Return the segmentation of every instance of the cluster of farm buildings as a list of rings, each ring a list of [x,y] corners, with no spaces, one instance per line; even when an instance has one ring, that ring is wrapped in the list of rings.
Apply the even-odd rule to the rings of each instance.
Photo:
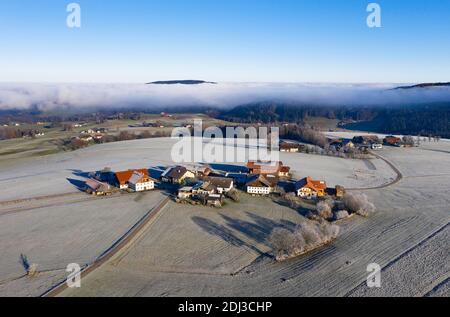
[[[221,207],[226,196],[232,198],[231,193],[238,189],[254,196],[267,196],[273,194],[280,194],[284,189],[279,183],[289,184],[289,191],[293,191],[298,196],[305,199],[314,199],[324,197],[328,195],[343,196],[345,189],[339,185],[331,189],[327,187],[326,181],[314,180],[310,177],[306,177],[297,181],[291,181],[290,167],[286,166],[281,162],[272,163],[251,161],[240,172],[227,172],[214,170],[208,165],[190,169],[184,166],[177,166],[169,167],[156,178],[150,177],[148,169],[139,169],[113,172],[108,170],[98,172],[85,182],[85,189],[89,194],[98,195],[109,195],[116,191],[123,190],[133,192],[140,192],[153,190],[158,187],[172,190],[176,197],[177,202],[184,203],[188,202],[217,207]]]
[[[394,136],[387,136],[383,139],[381,139],[376,135],[365,135],[361,136],[356,136],[352,139],[336,138],[332,139],[328,139],[328,147],[337,151],[346,151],[355,149],[365,153],[369,150],[379,150],[383,148],[383,146],[404,147],[410,147],[414,145],[410,141],[408,142],[401,138]],[[305,149],[306,145],[293,142],[284,141],[280,143],[280,151],[283,152],[296,153],[301,152]]]

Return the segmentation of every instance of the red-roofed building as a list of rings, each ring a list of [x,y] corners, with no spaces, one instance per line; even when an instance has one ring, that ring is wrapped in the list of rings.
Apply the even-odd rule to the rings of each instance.
[[[327,187],[326,182],[318,180],[314,180],[310,177],[306,177],[295,184],[295,188],[296,194],[300,197],[310,199],[312,198],[323,197],[325,196]]]
[[[280,177],[284,177],[289,176],[290,171],[290,167],[282,165],[284,163],[280,161],[276,162],[260,162],[250,161],[247,165],[250,174],[255,175],[274,175]]]
[[[128,189],[129,187],[129,182],[134,173],[137,172],[144,175],[144,176],[148,177],[148,170],[146,169],[136,169],[132,170],[116,172],[116,178],[118,186],[121,189]]]

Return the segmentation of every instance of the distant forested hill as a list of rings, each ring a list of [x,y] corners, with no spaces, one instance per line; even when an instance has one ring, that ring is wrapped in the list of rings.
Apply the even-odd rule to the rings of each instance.
[[[398,106],[394,107],[386,106],[367,106],[363,107],[347,106],[318,106],[300,105],[270,102],[264,102],[239,106],[229,111],[226,111],[220,114],[220,118],[226,120],[234,122],[257,123],[279,123],[283,122],[296,123],[300,123],[309,117],[322,117],[332,119],[337,119],[343,121],[357,121],[354,123],[345,125],[346,128],[370,131],[383,133],[423,135],[438,135],[446,138],[450,138],[450,103],[440,103],[425,105]]]

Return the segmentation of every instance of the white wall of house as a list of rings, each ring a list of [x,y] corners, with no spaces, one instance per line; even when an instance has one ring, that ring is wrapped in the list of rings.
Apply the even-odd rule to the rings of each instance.
[[[231,186],[226,188],[222,187],[217,187],[218,194],[219,193],[221,194],[229,192],[234,186],[233,182],[229,185]]]
[[[141,182],[136,184],[130,183],[130,188],[137,192],[140,192],[149,190],[153,190],[154,188],[154,181],[150,181],[148,182]]]
[[[257,187],[247,186],[247,193],[257,195],[269,195],[271,192],[271,188],[269,187]]]
[[[308,188],[302,188],[298,190],[297,189],[297,194],[299,197],[306,198],[313,198],[317,197],[317,192],[314,191]]]

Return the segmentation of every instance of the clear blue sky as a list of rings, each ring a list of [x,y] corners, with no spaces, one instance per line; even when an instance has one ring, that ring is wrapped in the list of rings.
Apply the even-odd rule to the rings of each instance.
[[[0,82],[108,82],[135,83],[169,79],[199,79],[238,82],[406,82],[450,81],[450,0],[392,0],[374,1],[352,0],[88,0],[69,1],[54,0],[0,0]],[[366,5],[371,2],[378,2],[382,8],[382,29],[369,29],[366,24]],[[70,29],[66,27],[66,6],[71,2],[80,3],[82,11],[82,29]]]

